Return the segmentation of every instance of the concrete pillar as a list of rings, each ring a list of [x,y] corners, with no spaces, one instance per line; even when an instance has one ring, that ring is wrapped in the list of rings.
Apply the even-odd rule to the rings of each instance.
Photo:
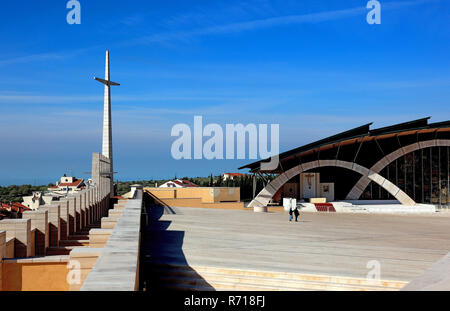
[[[5,219],[0,222],[0,231],[6,231],[6,238],[15,238],[15,257],[27,257],[31,256],[31,219]]]
[[[100,187],[98,187],[96,191],[97,210],[97,219],[100,220],[101,218],[101,211],[100,213],[101,206],[100,208],[101,198]]]
[[[88,198],[87,202],[88,206],[88,212],[89,224],[92,224],[93,222],[93,210],[92,201],[93,203],[92,194],[92,188],[90,188],[87,193]]]
[[[69,235],[73,235],[75,233],[76,229],[76,199],[73,197],[69,197],[67,198],[69,205]]]
[[[35,256],[46,256],[46,251],[49,246],[49,232],[48,215],[48,211],[40,210],[35,211],[27,211],[23,213],[22,218],[31,220],[31,230],[35,230]]]
[[[79,193],[75,195],[75,232],[79,232],[81,229],[81,196]]]
[[[60,205],[60,239],[62,240],[66,240],[68,239],[69,231],[69,203],[67,199],[62,199],[59,201]]]
[[[92,222],[95,223],[96,221],[96,210],[95,212],[96,206],[95,190],[95,186],[93,189],[92,187],[91,198],[92,214]]]
[[[95,215],[95,188],[92,188],[91,191],[91,215],[92,223],[94,223],[96,222]]]
[[[85,228],[87,224],[86,203],[86,192],[84,189],[81,193],[80,198],[80,207],[81,213],[80,211],[81,219],[81,228]]]
[[[43,210],[47,210],[48,212],[49,234],[49,246],[52,247],[58,247],[59,245],[59,241],[61,240],[60,229],[60,204],[58,203],[54,203],[47,207],[44,206],[39,209]]]
[[[6,232],[4,231],[0,231],[0,291],[2,291],[2,285],[3,281],[2,276],[2,266],[3,258],[7,257],[6,256]]]
[[[94,193],[95,211],[95,221],[98,221],[100,219],[99,208],[99,188],[98,186],[94,188]]]

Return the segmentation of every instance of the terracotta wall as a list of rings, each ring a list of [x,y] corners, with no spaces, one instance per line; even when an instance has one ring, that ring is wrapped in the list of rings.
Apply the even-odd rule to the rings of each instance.
[[[179,199],[184,199],[199,198],[204,203],[234,202],[240,202],[240,187],[193,187],[191,188],[178,188],[174,189],[160,188],[146,188],[143,190],[150,192],[155,196],[160,199],[170,199],[174,198]]]
[[[50,263],[13,263],[3,262],[2,269],[2,291],[69,291],[69,285],[66,280],[68,271],[66,262]]]
[[[154,195],[158,198],[163,199],[167,199],[174,198],[175,196],[175,190],[171,189],[163,188],[145,188],[145,191],[147,191]]]

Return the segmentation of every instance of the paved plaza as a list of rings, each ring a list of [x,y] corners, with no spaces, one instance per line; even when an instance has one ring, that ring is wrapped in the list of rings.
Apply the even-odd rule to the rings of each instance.
[[[378,260],[381,265],[381,279],[388,280],[410,281],[419,275],[434,262],[450,251],[450,218],[448,214],[420,215],[386,215],[323,213],[302,213],[298,223],[289,223],[287,214],[281,212],[259,213],[243,210],[230,210],[195,208],[172,208],[152,207],[145,255],[155,262],[256,270],[288,272],[365,278],[369,270],[367,263],[372,260]]]

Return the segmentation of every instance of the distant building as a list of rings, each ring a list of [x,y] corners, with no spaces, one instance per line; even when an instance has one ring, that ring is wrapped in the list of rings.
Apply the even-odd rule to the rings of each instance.
[[[63,175],[65,176],[61,177],[59,182],[57,181],[55,186],[48,187],[48,192],[49,190],[50,194],[63,195],[68,195],[73,194],[86,188],[86,183],[85,185],[84,179],[78,179],[74,177],[70,177]]]
[[[173,187],[180,188],[193,187],[197,187],[199,186],[187,180],[174,179],[176,180],[169,181],[159,186],[159,188],[166,188]]]
[[[224,181],[229,180],[234,180],[232,179],[237,178],[245,176],[245,174],[239,173],[224,173],[223,175],[223,179]]]
[[[37,210],[40,206],[52,204],[50,203],[55,200],[57,196],[53,195],[43,194],[40,192],[36,191],[30,196],[24,196],[23,199],[23,205],[27,207],[32,210]]]

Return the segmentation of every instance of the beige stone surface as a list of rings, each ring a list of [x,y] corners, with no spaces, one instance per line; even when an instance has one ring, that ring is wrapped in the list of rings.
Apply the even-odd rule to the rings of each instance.
[[[366,168],[358,164],[354,163],[353,162],[353,167],[352,165],[353,170],[359,173],[364,176],[367,176],[369,174],[369,170]]]
[[[368,175],[368,178],[373,181],[377,183],[378,185],[382,186],[384,182],[386,179],[377,173],[373,171],[370,171]]]
[[[295,166],[297,167],[292,168],[287,171],[286,172],[286,176],[288,180],[289,180],[294,177],[294,176],[299,174],[300,171],[298,170],[300,169],[299,166]]]
[[[386,178],[383,184],[383,188],[387,190],[389,193],[395,197],[400,190],[400,189],[391,182],[388,180]]]
[[[186,264],[193,266],[205,266],[255,270],[272,271],[365,278],[369,271],[367,264],[374,259],[380,263],[381,279],[388,280],[410,281],[421,274],[450,250],[450,217],[435,215],[426,216],[410,215],[388,215],[332,213],[301,213],[299,223],[289,223],[287,213],[255,213],[251,211],[210,210],[191,208],[174,208],[175,214],[165,214],[157,221],[153,223],[152,238],[162,243],[145,252],[155,255],[154,261]]]
[[[432,147],[436,146],[436,141],[434,140],[427,140],[429,141],[419,142],[420,148],[425,148]]]
[[[319,163],[321,167],[328,166],[332,166],[332,167],[336,166],[336,160],[319,160]]]
[[[316,161],[312,161],[307,163],[303,163],[302,166],[303,171],[305,171],[315,168],[319,166],[319,162],[317,159]]]
[[[117,217],[104,217],[102,218],[101,219],[101,229],[113,229],[118,221],[120,219]]]
[[[450,140],[438,139],[440,140],[436,140],[436,146],[450,146]]]
[[[419,143],[413,143],[415,144],[411,144],[407,146],[403,147],[403,150],[404,154],[407,154],[412,152],[420,148],[420,147]]]
[[[0,221],[0,231],[6,231],[6,239],[14,239],[14,256],[21,257],[27,257],[31,256],[32,252],[31,227],[31,219],[5,219]]]
[[[342,167],[351,170],[353,169],[353,163],[339,160],[336,161],[336,166]]]
[[[96,248],[103,248],[112,233],[113,229],[91,229],[89,232],[89,247]]]

